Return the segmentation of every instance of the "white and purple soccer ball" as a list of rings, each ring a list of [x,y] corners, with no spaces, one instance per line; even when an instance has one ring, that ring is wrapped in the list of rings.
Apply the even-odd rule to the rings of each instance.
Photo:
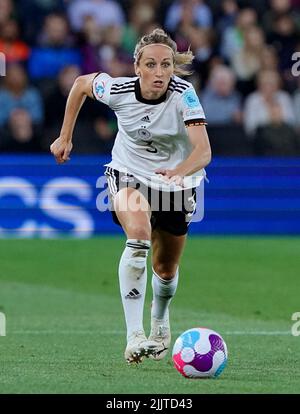
[[[226,343],[219,333],[207,328],[200,327],[187,330],[180,335],[175,342],[173,349],[172,357],[175,368],[185,377],[190,378],[201,378],[218,377],[224,369],[226,365],[228,355]]]

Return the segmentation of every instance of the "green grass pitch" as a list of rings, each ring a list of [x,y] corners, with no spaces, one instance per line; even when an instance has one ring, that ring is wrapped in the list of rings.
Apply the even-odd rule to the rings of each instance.
[[[130,394],[275,393],[300,393],[300,336],[291,336],[292,314],[300,311],[299,290],[299,238],[243,237],[189,237],[180,268],[180,281],[176,296],[171,304],[172,344],[181,332],[192,327],[205,326],[218,331],[227,342],[229,354],[228,365],[218,379],[194,380],[183,378],[172,365],[171,352],[165,360],[158,362],[147,360],[139,366],[127,366],[123,357],[125,342],[125,326],[118,285],[117,268],[125,239],[120,237],[104,237],[85,240],[0,240],[0,309],[6,316],[6,336],[0,336],[0,393],[65,393]],[[149,277],[144,316],[145,328],[149,332],[151,294]]]

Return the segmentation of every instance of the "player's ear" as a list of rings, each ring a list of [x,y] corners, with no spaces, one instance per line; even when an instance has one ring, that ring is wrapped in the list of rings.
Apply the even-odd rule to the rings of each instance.
[[[134,66],[135,72],[136,75],[140,77],[140,71],[138,66],[135,62]]]

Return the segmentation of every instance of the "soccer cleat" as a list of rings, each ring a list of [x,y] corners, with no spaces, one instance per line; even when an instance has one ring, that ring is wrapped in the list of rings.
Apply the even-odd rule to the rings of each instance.
[[[157,344],[157,348],[156,352],[149,356],[152,359],[158,361],[162,359],[167,355],[171,342],[171,334],[169,320],[169,315],[167,315],[167,318],[163,320],[160,320],[153,317],[151,319],[151,330],[150,335],[148,339],[149,342],[154,342]]]
[[[157,350],[157,342],[147,340],[144,331],[137,331],[132,334],[129,338],[125,351],[124,356],[129,364],[134,363],[138,364],[142,362],[144,357],[148,357],[155,354]]]

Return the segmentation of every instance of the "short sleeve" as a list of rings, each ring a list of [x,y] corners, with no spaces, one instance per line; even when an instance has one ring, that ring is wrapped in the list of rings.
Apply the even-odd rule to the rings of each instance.
[[[206,125],[206,121],[204,112],[201,104],[193,86],[191,86],[183,92],[180,96],[180,105],[183,118],[185,125]]]
[[[95,76],[95,77],[93,81],[92,88],[93,95],[95,99],[105,104],[109,105],[110,99],[110,92],[113,80],[114,79],[107,74],[105,73],[100,73]]]

